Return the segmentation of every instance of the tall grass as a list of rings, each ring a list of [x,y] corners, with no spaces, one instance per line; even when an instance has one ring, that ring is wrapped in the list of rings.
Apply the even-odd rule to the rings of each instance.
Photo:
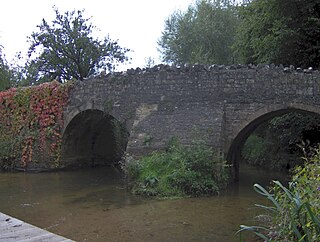
[[[268,191],[258,184],[254,184],[254,190],[269,200],[269,206],[263,205],[255,205],[264,210],[266,219],[257,226],[251,226],[241,225],[238,233],[249,231],[253,232],[257,237],[266,241],[292,241],[311,242],[320,241],[320,160],[320,151],[318,148],[310,159],[305,158],[305,162],[304,166],[299,166],[294,169],[292,180],[289,184],[288,188],[284,186],[278,181],[273,181],[271,188]]]

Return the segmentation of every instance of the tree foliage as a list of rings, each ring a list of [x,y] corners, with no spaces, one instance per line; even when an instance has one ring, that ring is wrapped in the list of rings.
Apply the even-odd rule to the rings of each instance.
[[[231,46],[233,42],[237,25],[237,17],[235,13],[235,7],[231,3],[234,1],[208,0],[196,1],[195,5],[190,5],[186,12],[176,11],[165,20],[165,27],[161,37],[158,42],[159,50],[163,57],[163,61],[176,64],[195,63],[209,64],[213,63],[222,64],[227,64],[233,61]]]
[[[234,45],[234,49],[239,61],[246,63],[270,63],[290,65],[305,67],[311,66],[316,67],[320,67],[320,2],[311,0],[294,0],[290,1],[274,0],[253,0],[239,7],[240,25],[237,31],[237,37]]]
[[[2,47],[0,44],[0,91],[2,91],[8,89],[12,84],[12,71],[11,71],[9,66],[6,60],[4,55],[2,53]]]
[[[89,77],[96,74],[102,70],[112,71],[117,63],[122,63],[128,60],[126,53],[128,49],[120,47],[116,41],[111,40],[108,36],[101,40],[93,37],[92,34],[95,27],[89,21],[91,20],[83,17],[84,10],[80,11],[68,11],[62,14],[54,7],[55,14],[55,18],[50,25],[44,18],[38,28],[38,32],[33,32],[29,38],[31,45],[29,49],[29,57],[31,57],[34,53],[37,57],[28,62],[27,69],[27,79],[38,81],[49,81],[56,79],[63,81],[73,79],[84,80],[84,78]]]
[[[301,157],[306,153],[308,153],[320,143],[320,116],[310,113],[294,112],[290,112],[279,116],[275,117],[259,126],[248,138],[245,143],[242,153],[244,159],[248,164],[263,166],[274,169],[279,169],[283,168],[288,169],[293,167],[302,163]]]

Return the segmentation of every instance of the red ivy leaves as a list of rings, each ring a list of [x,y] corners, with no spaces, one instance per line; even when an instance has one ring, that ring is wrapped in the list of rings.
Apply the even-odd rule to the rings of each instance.
[[[0,118],[1,122],[0,129],[0,135],[3,137],[11,137],[13,149],[10,150],[15,154],[0,154],[4,157],[14,156],[16,159],[20,159],[22,166],[26,168],[30,162],[35,162],[34,150],[38,152],[38,157],[42,154],[46,154],[57,162],[60,156],[61,138],[61,130],[63,126],[63,107],[67,104],[69,97],[69,92],[72,87],[72,83],[62,84],[54,81],[37,86],[21,88],[12,88],[6,91],[0,93]]]

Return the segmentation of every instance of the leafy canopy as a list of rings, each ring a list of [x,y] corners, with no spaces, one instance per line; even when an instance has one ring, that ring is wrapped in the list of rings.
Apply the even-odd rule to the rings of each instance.
[[[2,47],[0,44],[0,91],[2,91],[8,89],[10,86],[11,88],[11,83],[13,82],[12,77],[12,71],[11,71],[9,66],[6,60],[4,55],[2,53]]]
[[[159,48],[165,62],[174,64],[195,63],[210,64],[214,63],[221,64],[229,64],[233,62],[232,46],[237,24],[236,8],[233,4],[234,1],[223,0],[202,0],[196,2],[194,6],[191,4],[186,12],[177,11],[172,14],[169,18],[165,20],[165,28],[158,42]]]
[[[311,66],[316,67],[320,67],[320,5],[319,1],[306,0],[294,0],[290,1],[276,0],[252,0],[238,8],[241,21],[238,29],[234,49],[239,62],[246,63],[271,63],[307,67]]]
[[[108,71],[112,71],[117,63],[122,63],[128,60],[126,53],[130,50],[125,48],[120,47],[116,41],[111,40],[108,36],[101,40],[93,37],[92,34],[96,28],[89,21],[91,20],[83,17],[84,10],[80,11],[68,11],[63,14],[60,13],[57,8],[53,8],[56,14],[55,18],[50,25],[44,18],[38,28],[38,32],[33,32],[29,38],[31,45],[29,49],[29,57],[35,55],[37,57],[28,62],[27,79],[39,81],[49,81],[56,79],[61,81],[73,79],[83,80],[88,77],[94,75],[103,70]]]

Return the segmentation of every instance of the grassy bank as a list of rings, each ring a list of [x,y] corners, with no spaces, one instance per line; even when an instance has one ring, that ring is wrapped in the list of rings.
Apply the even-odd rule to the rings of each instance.
[[[155,152],[138,160],[132,160],[128,162],[125,169],[131,185],[133,193],[146,196],[169,197],[198,196],[211,195],[216,194],[227,186],[229,179],[229,169],[221,158],[215,155],[212,149],[206,145],[204,141],[197,141],[190,147],[181,145],[177,139],[172,139],[169,143],[167,149],[164,151]]]

